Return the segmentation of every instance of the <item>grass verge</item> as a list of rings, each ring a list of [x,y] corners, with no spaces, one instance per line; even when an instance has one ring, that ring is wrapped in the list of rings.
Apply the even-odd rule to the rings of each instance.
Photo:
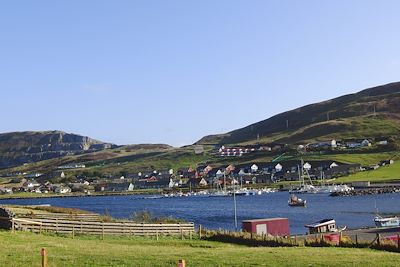
[[[200,240],[181,240],[170,237],[163,237],[159,240],[142,237],[107,237],[103,240],[93,236],[79,236],[74,239],[66,237],[47,235],[40,235],[24,232],[13,233],[6,231],[0,231],[0,261],[2,266],[40,266],[40,250],[43,246],[48,249],[49,261],[49,266],[177,266],[178,259],[185,259],[188,266],[400,266],[400,254],[366,249],[357,249],[329,247],[325,248],[295,247],[251,247]]]

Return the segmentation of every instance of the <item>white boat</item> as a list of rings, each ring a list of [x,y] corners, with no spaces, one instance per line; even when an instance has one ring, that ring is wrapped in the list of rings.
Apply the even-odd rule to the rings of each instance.
[[[244,196],[255,195],[255,193],[253,191],[249,190],[246,188],[240,188],[233,191],[231,191],[228,193],[230,196],[234,196],[232,195],[234,194],[238,196]]]
[[[374,219],[375,225],[378,227],[399,227],[400,225],[400,218],[396,216],[390,217],[384,217],[377,215]]]
[[[225,197],[230,195],[225,191],[213,191],[215,192],[211,192],[207,195],[210,197]]]
[[[315,186],[307,184],[303,184],[298,188],[290,190],[289,191],[290,194],[303,194],[307,193],[311,194],[318,193],[318,188],[315,187]]]
[[[309,193],[307,194],[326,193],[347,192],[354,190],[354,188],[346,185],[321,185],[319,186],[313,185],[311,179],[307,170],[303,167],[302,167],[298,169],[299,175],[300,186],[297,188],[290,190],[289,191],[290,194],[302,194]],[[302,166],[304,166],[303,161],[301,161]],[[307,177],[307,181],[306,183],[306,179]]]
[[[298,173],[300,185],[298,188],[293,189],[289,190],[289,193],[292,194],[314,193],[317,193],[317,190],[313,184],[307,170],[305,169],[304,168],[304,163],[302,159],[301,161],[301,166],[302,167],[298,166]],[[306,177],[308,181],[306,182],[305,177]]]

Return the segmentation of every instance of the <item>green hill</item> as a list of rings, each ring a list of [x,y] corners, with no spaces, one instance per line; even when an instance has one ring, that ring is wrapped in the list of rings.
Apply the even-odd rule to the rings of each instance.
[[[364,90],[358,93],[347,95],[319,103],[309,105],[276,115],[268,119],[228,133],[206,136],[192,146],[177,148],[161,144],[130,145],[118,147],[85,137],[56,131],[52,132],[29,132],[0,134],[0,167],[15,167],[2,170],[3,174],[14,172],[51,172],[61,165],[72,163],[84,163],[86,167],[85,171],[94,173],[113,174],[128,172],[135,172],[155,169],[184,168],[202,163],[214,165],[235,164],[257,162],[266,162],[278,157],[282,160],[299,158],[296,148],[298,144],[305,144],[317,141],[369,138],[373,140],[382,139],[388,140],[390,145],[384,147],[374,146],[368,148],[349,150],[333,150],[310,152],[300,156],[306,159],[329,159],[339,161],[366,164],[373,164],[398,154],[400,142],[400,82],[376,87]],[[279,143],[288,144],[284,151],[262,151],[238,157],[221,158],[213,152],[213,148],[225,144],[256,144]],[[204,153],[197,154],[193,151],[197,145],[203,145]],[[80,171],[67,171],[76,173]]]
[[[393,83],[364,90],[360,92],[339,97],[331,100],[309,105],[276,115],[268,119],[261,121],[240,129],[224,134],[207,136],[196,143],[201,144],[230,144],[264,142],[297,143],[302,143],[315,140],[324,140],[328,138],[359,138],[368,137],[373,138],[378,137],[391,137],[397,141],[400,131],[400,117],[398,114],[400,110],[400,83]]]

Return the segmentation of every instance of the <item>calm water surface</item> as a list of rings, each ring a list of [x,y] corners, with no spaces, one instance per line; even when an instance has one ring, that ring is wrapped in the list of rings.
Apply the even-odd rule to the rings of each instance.
[[[306,232],[305,224],[325,218],[334,218],[339,226],[346,226],[352,228],[374,225],[373,220],[376,206],[380,213],[391,213],[400,214],[400,194],[391,194],[345,197],[333,197],[323,194],[308,194],[299,196],[307,201],[307,207],[288,207],[287,202],[289,195],[286,191],[254,196],[237,196],[237,208],[239,228],[242,220],[259,218],[282,217],[289,218],[291,233],[298,234]],[[151,199],[141,196],[101,196],[97,197],[83,197],[61,198],[1,200],[0,204],[15,204],[26,205],[47,204],[58,206],[83,209],[103,214],[108,212],[115,218],[129,218],[134,212],[146,210],[150,212],[155,216],[173,216],[202,225],[207,228],[214,229],[234,229],[234,208],[233,197],[201,197],[195,196],[191,197],[171,198]]]

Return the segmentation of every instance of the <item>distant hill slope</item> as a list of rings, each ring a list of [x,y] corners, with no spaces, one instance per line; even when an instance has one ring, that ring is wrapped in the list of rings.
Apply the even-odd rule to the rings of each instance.
[[[393,138],[399,137],[400,129],[400,82],[397,82],[364,90],[354,94],[345,95],[331,100],[309,105],[276,115],[270,118],[237,130],[232,131],[226,134],[206,136],[195,144],[223,144],[252,143],[257,141],[268,142],[279,142],[292,143],[330,138],[337,138],[393,136]]]
[[[97,151],[109,148],[116,147],[115,145],[103,142],[84,136],[57,131],[44,131],[36,132],[31,131],[27,132],[13,132],[0,134],[0,168],[4,168],[13,166],[17,166],[26,163],[35,162],[48,159],[65,156],[78,154],[89,151]]]

